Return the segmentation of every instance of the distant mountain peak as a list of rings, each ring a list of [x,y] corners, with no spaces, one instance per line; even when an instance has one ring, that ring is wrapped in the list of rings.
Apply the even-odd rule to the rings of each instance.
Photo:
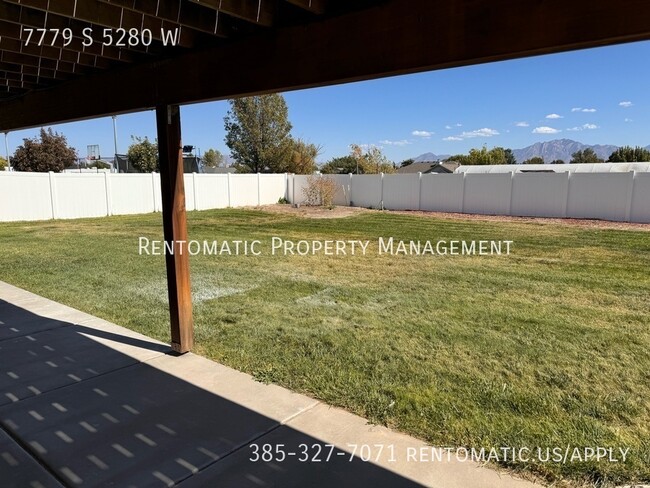
[[[429,162],[433,162],[441,160],[443,160],[449,157],[449,155],[437,155],[431,152],[427,152],[420,155],[414,158],[412,158],[415,163]]]
[[[619,147],[614,145],[589,145],[569,139],[564,138],[541,142],[538,142],[524,148],[512,150],[518,164],[534,157],[541,157],[547,163],[556,160],[562,160],[568,163],[572,158],[573,153],[589,148],[593,150],[599,158],[606,160]]]

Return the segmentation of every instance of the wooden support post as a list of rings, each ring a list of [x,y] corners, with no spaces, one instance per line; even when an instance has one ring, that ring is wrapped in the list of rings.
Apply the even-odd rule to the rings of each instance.
[[[180,113],[178,105],[161,105],[156,107],[157,132],[159,149],[163,227],[164,227],[164,238],[168,246],[173,246],[174,254],[166,253],[166,262],[168,291],[171,325],[171,348],[178,353],[188,352],[193,346],[193,326],[189,260],[187,249],[187,232],[180,118]]]

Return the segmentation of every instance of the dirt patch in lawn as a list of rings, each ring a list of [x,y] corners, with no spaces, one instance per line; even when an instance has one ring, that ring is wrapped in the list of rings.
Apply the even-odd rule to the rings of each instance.
[[[591,219],[551,218],[484,215],[480,214],[467,214],[444,212],[418,211],[393,211],[387,210],[391,213],[429,218],[444,219],[502,222],[555,224],[588,228],[593,229],[637,230],[650,232],[650,224],[608,221]],[[331,209],[323,207],[307,206],[301,206],[296,208],[291,205],[272,204],[253,207],[260,210],[276,213],[282,213],[307,218],[343,218],[367,212],[380,212],[380,210],[355,207],[337,206]]]
[[[288,214],[308,218],[324,219],[339,218],[343,218],[365,212],[374,211],[369,209],[358,207],[335,206],[331,209],[325,207],[313,206],[300,206],[296,208],[291,205],[272,204],[255,207],[257,209],[270,212]]]
[[[556,218],[528,217],[504,216],[473,214],[467,214],[440,212],[416,211],[391,211],[392,213],[433,218],[465,220],[524,223],[536,223],[555,224],[588,228],[596,228],[622,230],[633,230],[650,231],[650,224],[622,222],[618,222],[590,219]]]

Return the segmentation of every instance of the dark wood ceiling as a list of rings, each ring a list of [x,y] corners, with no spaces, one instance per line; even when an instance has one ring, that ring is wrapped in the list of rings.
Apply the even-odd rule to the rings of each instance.
[[[273,28],[308,23],[317,18],[358,8],[364,2],[332,0],[0,0],[0,101],[23,95],[28,91],[49,87],[64,81],[128,65],[172,57],[186,51],[217,46]],[[163,35],[173,35],[176,41],[174,46],[163,42]]]
[[[107,0],[0,0],[0,131],[4,131],[145,109],[165,104],[180,104],[353,81],[618,43],[650,39],[650,0]],[[117,41],[129,42],[130,34],[122,38],[120,29],[136,33],[133,45],[119,46]],[[164,36],[178,32],[176,45],[165,45]],[[41,29],[47,29],[41,43]]]

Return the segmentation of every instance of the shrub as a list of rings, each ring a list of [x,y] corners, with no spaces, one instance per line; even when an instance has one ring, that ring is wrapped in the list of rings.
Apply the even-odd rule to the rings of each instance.
[[[312,175],[307,177],[307,186],[302,189],[304,195],[306,199],[306,205],[315,206],[325,206],[329,208],[333,208],[333,202],[337,187],[335,180],[330,177],[324,177],[321,175]]]
[[[146,136],[144,139],[132,136],[134,142],[129,146],[127,154],[129,165],[141,172],[150,172],[158,170],[158,152],[157,143],[150,142]]]
[[[41,129],[39,137],[31,139],[27,138],[23,140],[23,144],[17,148],[12,158],[12,165],[17,171],[46,172],[50,171],[59,172],[65,168],[73,165],[77,159],[76,151],[68,145],[65,136],[52,131],[52,129]]]

